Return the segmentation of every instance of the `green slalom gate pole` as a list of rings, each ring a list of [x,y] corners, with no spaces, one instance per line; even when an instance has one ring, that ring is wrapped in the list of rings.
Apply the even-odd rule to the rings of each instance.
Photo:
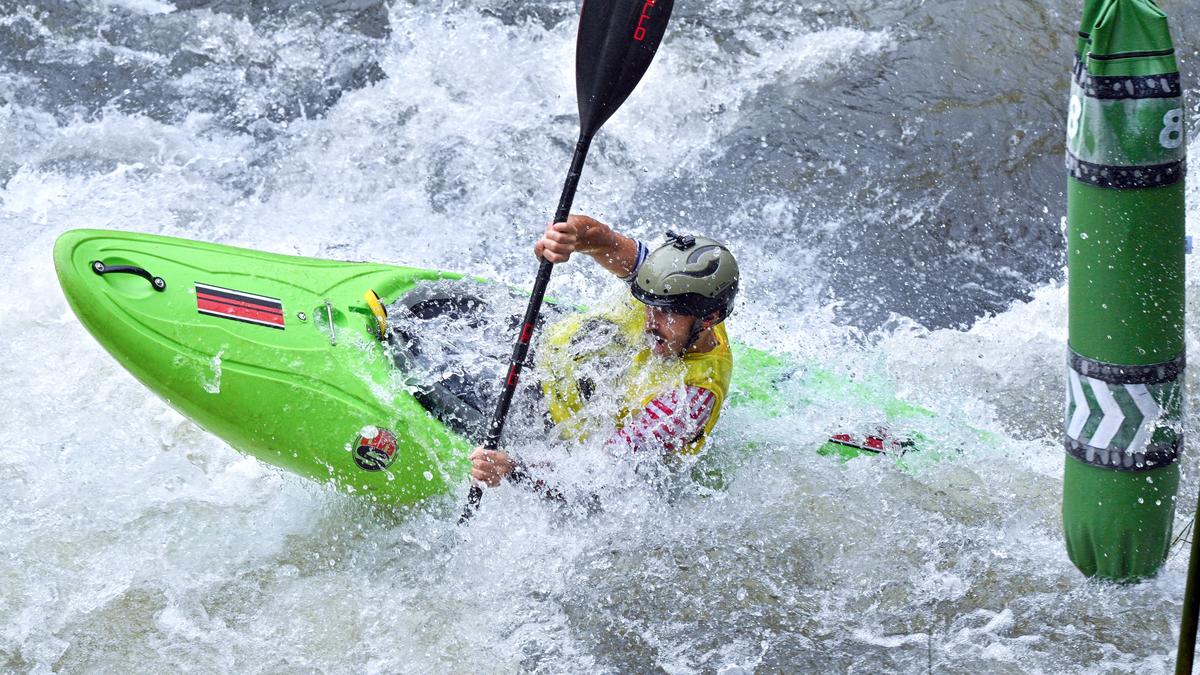
[[[1182,443],[1182,380],[1184,368],[1185,140],[1182,90],[1167,18],[1151,0],[1086,0],[1072,81],[1067,128],[1069,313],[1069,343],[1063,498],[1063,522],[1068,557],[1086,575],[1125,583],[1152,576],[1161,568],[1169,550],[1179,476],[1178,458]]]

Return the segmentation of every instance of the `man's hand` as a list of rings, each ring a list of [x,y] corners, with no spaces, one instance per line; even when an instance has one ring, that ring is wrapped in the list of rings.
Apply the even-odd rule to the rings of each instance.
[[[618,233],[609,226],[588,216],[573,214],[564,222],[550,224],[535,245],[534,252],[538,258],[554,264],[567,262],[572,253],[584,253],[590,255],[605,269],[621,278],[627,277],[632,273],[638,257],[638,243],[633,239]]]
[[[535,245],[534,250],[536,257],[555,264],[567,262],[571,254],[578,250],[578,243],[579,227],[574,218],[568,218],[568,222],[553,223],[548,226],[545,232]]]
[[[469,455],[469,459],[472,463],[471,475],[473,479],[490,487],[497,487],[505,476],[509,475],[517,466],[516,461],[509,455],[503,452],[495,450],[490,450],[480,446]]]
[[[592,253],[602,242],[594,241],[608,228],[596,228],[600,223],[589,217],[580,215],[570,215],[566,222],[552,223],[535,245],[534,252],[538,258],[556,264],[567,262],[573,252]]]

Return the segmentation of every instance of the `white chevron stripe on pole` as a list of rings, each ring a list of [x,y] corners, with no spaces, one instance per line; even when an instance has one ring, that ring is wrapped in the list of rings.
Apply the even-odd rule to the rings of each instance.
[[[1067,431],[1067,436],[1075,440],[1079,440],[1079,436],[1091,413],[1088,403],[1083,391],[1078,374],[1073,369],[1069,371],[1069,380],[1073,398],[1077,408],[1071,418]]]
[[[1124,413],[1108,388],[1107,384],[1094,378],[1087,378],[1094,395],[1103,412],[1103,418],[1093,434],[1088,444],[1099,449],[1107,449],[1113,439],[1120,429],[1125,417]]]
[[[1142,421],[1135,436],[1130,444],[1129,451],[1134,452],[1142,452],[1148,442],[1150,435],[1157,424],[1162,409],[1153,398],[1145,384],[1133,384],[1124,386],[1137,406],[1143,417]]]

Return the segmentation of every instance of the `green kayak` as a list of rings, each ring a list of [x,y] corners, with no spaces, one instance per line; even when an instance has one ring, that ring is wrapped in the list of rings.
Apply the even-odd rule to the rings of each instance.
[[[63,234],[54,246],[54,262],[63,291],[82,324],[125,368],[170,405],[241,452],[300,475],[389,503],[410,503],[465,487],[469,464],[466,457],[489,410],[487,388],[444,364],[427,362],[432,351],[419,334],[390,328],[385,313],[424,318],[445,314],[468,316],[481,302],[471,287],[498,286],[447,272],[383,264],[335,261],[275,254],[163,236],[100,230],[74,230]],[[884,412],[883,424],[931,416],[928,411],[876,394],[866,387],[813,367],[801,368],[790,359],[735,344],[735,374],[726,409],[747,406],[768,417],[802,402],[781,400],[777,384],[788,379],[843,399],[870,400]],[[900,458],[913,447],[873,427],[868,434],[837,434],[821,447],[822,455],[890,454]]]

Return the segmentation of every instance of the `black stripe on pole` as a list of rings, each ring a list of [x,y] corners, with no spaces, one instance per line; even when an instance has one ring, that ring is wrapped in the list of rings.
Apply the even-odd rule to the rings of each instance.
[[[1109,100],[1173,98],[1182,96],[1181,78],[1179,73],[1173,73],[1145,76],[1094,76],[1089,73],[1082,61],[1077,59],[1074,70],[1074,81],[1087,97],[1100,100]]]
[[[1186,366],[1186,358],[1183,352],[1173,359],[1163,363],[1144,365],[1125,365],[1108,363],[1085,357],[1071,350],[1069,358],[1069,367],[1081,375],[1112,384],[1122,385],[1129,384],[1159,384],[1176,380],[1182,375]]]
[[[1097,54],[1093,52],[1088,54],[1088,58],[1099,61],[1105,61],[1118,60],[1131,58],[1163,57],[1172,55],[1176,52],[1174,48],[1160,50],[1146,51],[1125,52],[1110,54]]]
[[[1186,173],[1186,163],[1182,161],[1169,162],[1164,164],[1137,166],[1109,166],[1088,162],[1080,159],[1068,152],[1066,156],[1066,167],[1070,176],[1082,182],[1100,187],[1123,189],[1158,187],[1170,185],[1182,180]]]
[[[1113,450],[1101,449],[1086,445],[1070,438],[1064,439],[1064,446],[1067,453],[1086,464],[1126,472],[1142,472],[1156,470],[1175,462],[1179,458],[1181,444],[1179,438],[1175,437],[1172,441],[1165,443],[1153,443],[1147,446],[1145,452],[1127,452],[1123,450]]]

